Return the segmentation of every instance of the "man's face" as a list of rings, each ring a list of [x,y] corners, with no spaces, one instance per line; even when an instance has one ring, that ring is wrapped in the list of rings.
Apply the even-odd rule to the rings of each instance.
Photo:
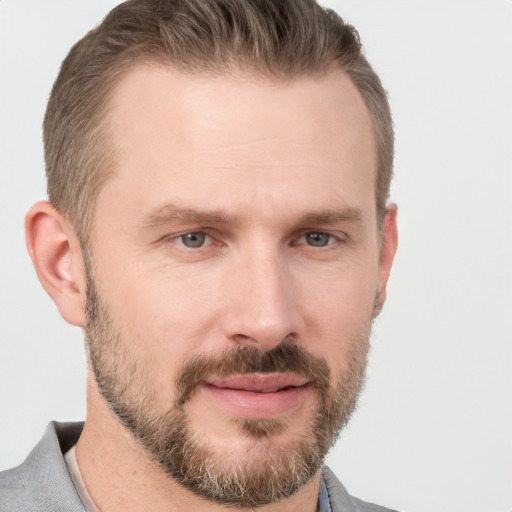
[[[220,502],[258,505],[290,495],[317,471],[331,442],[354,405],[362,381],[370,327],[379,293],[379,249],[375,205],[376,157],[369,114],[350,79],[339,71],[286,83],[246,77],[186,75],[157,65],[129,71],[114,94],[110,115],[119,165],[98,196],[89,263],[89,323],[86,330],[92,364],[103,395],[118,417],[172,476],[196,493]]]

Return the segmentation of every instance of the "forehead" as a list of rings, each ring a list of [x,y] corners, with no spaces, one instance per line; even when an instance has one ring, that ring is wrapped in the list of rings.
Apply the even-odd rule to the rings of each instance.
[[[134,201],[134,208],[143,209],[147,203],[186,201],[207,203],[213,208],[234,207],[238,197],[240,205],[276,199],[279,194],[284,199],[293,192],[295,197],[316,194],[325,202],[340,200],[348,205],[364,193],[374,200],[376,164],[376,154],[371,119],[363,100],[349,77],[340,71],[288,81],[271,80],[251,75],[222,75],[184,74],[172,68],[154,64],[137,67],[123,77],[114,92],[110,109],[113,137],[117,147],[118,165],[113,177],[103,188],[118,188],[117,196],[124,195]]]
[[[344,142],[370,137],[373,131],[370,116],[362,98],[348,75],[341,71],[335,70],[329,73],[312,75],[289,81],[268,78],[248,73],[215,75],[199,73],[183,73],[169,66],[148,63],[137,66],[123,75],[114,91],[111,108],[117,133],[120,138],[137,136],[143,120],[173,137],[190,138],[190,142],[195,142],[209,131],[209,135],[217,134],[210,145],[221,142],[223,134],[228,140],[250,138],[253,133],[259,131],[271,136],[289,136],[290,140],[312,142],[312,135],[317,134],[317,141],[327,147],[332,142],[340,143],[340,135]],[[221,133],[219,126],[226,122]],[[332,137],[325,138],[330,130]],[[284,132],[280,131],[283,126],[288,129]],[[174,128],[168,121],[174,121]]]

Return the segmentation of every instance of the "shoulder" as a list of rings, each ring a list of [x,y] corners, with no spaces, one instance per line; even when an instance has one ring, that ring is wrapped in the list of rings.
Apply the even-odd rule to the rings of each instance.
[[[83,423],[60,423],[52,422],[48,426],[43,437],[21,465],[0,473],[0,512],[22,511],[31,512],[47,510],[57,511],[84,511],[70,477],[62,454],[76,443],[83,427]]]
[[[326,485],[329,496],[332,512],[397,512],[390,509],[377,505],[365,502],[354,497],[349,494],[343,485],[329,468],[324,465],[323,472],[323,478]]]

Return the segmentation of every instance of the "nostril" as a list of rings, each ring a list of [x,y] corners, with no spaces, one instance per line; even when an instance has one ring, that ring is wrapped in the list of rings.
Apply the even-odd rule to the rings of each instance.
[[[237,342],[242,344],[245,343],[255,343],[258,341],[250,336],[243,334],[236,334],[232,336],[232,339]]]

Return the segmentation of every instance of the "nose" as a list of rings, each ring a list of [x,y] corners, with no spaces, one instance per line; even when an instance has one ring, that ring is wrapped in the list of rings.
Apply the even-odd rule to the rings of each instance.
[[[270,350],[286,339],[295,339],[300,337],[303,326],[303,322],[298,308],[299,298],[294,286],[292,273],[284,258],[276,251],[261,250],[245,258],[240,258],[236,265],[232,266],[228,276],[225,291],[227,295],[222,327],[225,336],[239,345],[251,345],[266,351]]]

